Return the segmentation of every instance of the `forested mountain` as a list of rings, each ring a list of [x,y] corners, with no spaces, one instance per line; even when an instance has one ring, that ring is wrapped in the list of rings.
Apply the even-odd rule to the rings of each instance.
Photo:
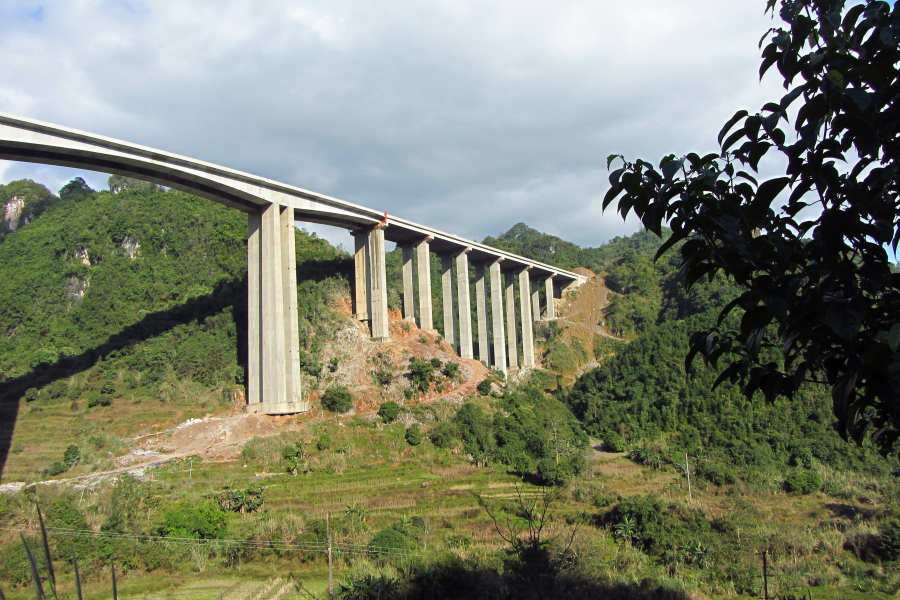
[[[112,191],[94,192],[78,178],[62,189],[59,198],[48,196],[46,212],[0,244],[0,349],[0,393],[16,399],[25,391],[89,369],[74,398],[87,391],[105,397],[122,387],[154,395],[189,394],[199,389],[231,388],[243,384],[243,357],[238,356],[246,326],[246,215],[184,193],[116,176],[109,178]],[[319,343],[314,334],[328,322],[328,290],[347,285],[337,278],[347,273],[348,257],[315,236],[298,229],[296,236],[302,347],[313,356]],[[37,184],[21,180],[4,186],[4,194],[16,194]]]
[[[0,186],[0,209],[2,209],[2,222],[0,222],[0,244],[4,241],[8,234],[19,229],[33,220],[60,200],[60,199],[44,186],[29,180],[19,180]]]

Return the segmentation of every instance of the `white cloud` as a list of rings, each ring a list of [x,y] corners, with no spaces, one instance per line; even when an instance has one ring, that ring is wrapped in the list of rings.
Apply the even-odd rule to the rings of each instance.
[[[0,7],[0,109],[182,153],[342,197],[471,238],[497,234],[519,221],[587,246],[638,227],[597,207],[606,187],[605,156],[619,152],[656,161],[665,153],[713,150],[719,126],[738,108],[752,108],[781,95],[776,82],[757,83],[758,37],[770,25],[761,0],[648,0],[638,5],[607,0],[507,1],[440,0],[429,4],[412,0],[376,4],[354,0],[319,2],[51,0],[44,2],[9,0]],[[3,172],[3,181],[17,177],[48,178],[51,189],[74,172],[32,165],[13,165]],[[91,186],[103,185],[104,175],[85,176]]]

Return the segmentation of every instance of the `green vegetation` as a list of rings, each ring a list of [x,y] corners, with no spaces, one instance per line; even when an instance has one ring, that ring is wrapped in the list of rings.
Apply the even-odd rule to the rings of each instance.
[[[321,398],[322,405],[328,410],[334,413],[346,413],[352,408],[354,404],[353,396],[346,387],[337,385],[329,387],[323,394]]]
[[[400,408],[399,404],[393,401],[388,401],[381,404],[378,411],[378,414],[386,424],[396,420],[400,412]]]

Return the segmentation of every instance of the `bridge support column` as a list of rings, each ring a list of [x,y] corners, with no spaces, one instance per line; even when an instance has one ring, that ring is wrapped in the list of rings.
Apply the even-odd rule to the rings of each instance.
[[[373,339],[384,341],[389,340],[389,327],[387,295],[385,251],[385,241],[383,228],[377,227],[369,233],[370,262],[371,324],[371,333]]]
[[[492,326],[493,332],[493,347],[494,351],[493,366],[499,369],[505,374],[507,373],[507,362],[505,345],[505,341],[503,301],[503,283],[499,260],[490,264],[489,269],[491,292]]]
[[[353,232],[355,250],[354,256],[355,270],[355,275],[353,289],[353,317],[364,322],[368,320],[370,311],[368,290],[370,277],[369,250],[369,232]]]
[[[401,245],[402,253],[402,266],[403,288],[403,317],[405,321],[416,322],[415,307],[415,296],[413,274],[413,268],[414,248],[410,245]]]
[[[457,348],[456,326],[454,316],[454,304],[452,287],[452,256],[448,254],[441,254],[441,263],[442,290],[443,304],[444,338],[455,351]]]
[[[511,369],[519,368],[518,358],[516,325],[515,295],[514,283],[515,275],[510,272],[505,272],[506,321],[506,325],[508,341],[508,364]]]
[[[531,287],[531,298],[532,320],[533,323],[541,320],[540,293],[540,287],[537,282],[532,288],[529,280],[529,287]]]
[[[474,358],[473,348],[471,306],[467,249],[459,253],[456,257],[458,305],[459,339],[460,357],[466,359]]]
[[[547,300],[547,320],[556,320],[555,303],[555,298],[553,276],[549,276],[545,282],[545,292]]]
[[[293,229],[293,209],[271,204],[260,213],[248,215],[248,358],[247,381],[249,411],[254,413],[281,414],[304,412],[308,406],[300,400],[299,339],[296,309],[296,278]]]
[[[534,367],[535,361],[533,330],[531,303],[532,298],[529,273],[527,268],[518,273],[520,295],[521,313],[523,356],[522,367]]]
[[[298,311],[297,302],[297,286],[294,209],[290,207],[284,207],[281,211],[282,280],[284,312],[285,316],[285,339],[286,343],[285,362],[286,398],[288,403],[301,403],[300,409],[304,412],[308,409],[308,403],[303,400],[300,368]]]
[[[419,328],[426,330],[433,330],[432,294],[431,293],[431,260],[429,246],[429,238],[425,238],[416,245],[416,258],[418,273],[419,305]]]
[[[490,366],[490,349],[488,339],[487,310],[486,300],[485,267],[484,263],[475,263],[476,312],[478,336],[478,359],[486,365]]]

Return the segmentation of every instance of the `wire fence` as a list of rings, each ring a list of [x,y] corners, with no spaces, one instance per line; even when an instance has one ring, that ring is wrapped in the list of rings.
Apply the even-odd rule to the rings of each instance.
[[[127,534],[123,533],[46,527],[48,536],[59,536],[79,538],[102,538],[192,546],[211,546],[255,550],[273,550],[281,552],[290,551],[316,553],[327,553],[329,545],[325,542],[312,542],[302,543],[256,540],[222,539],[218,538],[206,540],[142,534]],[[423,555],[422,551],[376,546],[369,544],[337,543],[332,542],[331,547],[333,553],[350,555],[371,554],[409,557]],[[24,534],[41,534],[40,527],[0,527],[0,530]]]

